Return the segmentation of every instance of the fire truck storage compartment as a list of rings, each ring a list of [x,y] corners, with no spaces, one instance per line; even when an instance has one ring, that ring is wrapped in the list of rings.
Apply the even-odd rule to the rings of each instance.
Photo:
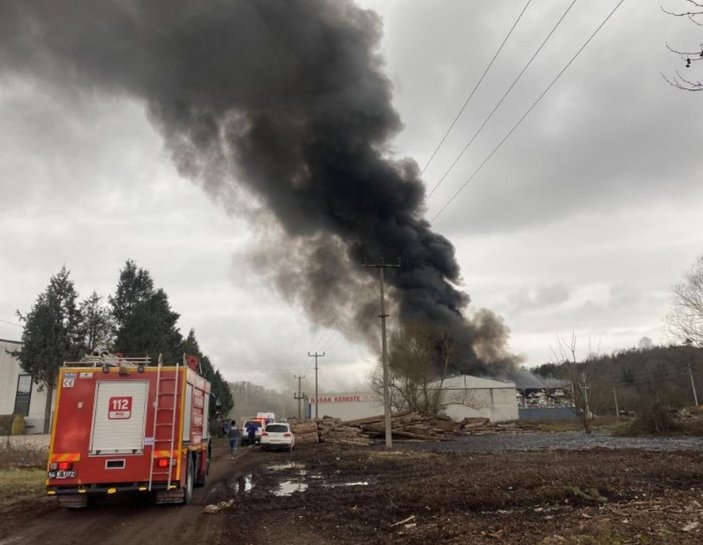
[[[191,438],[190,437],[192,416],[192,405],[193,385],[187,382],[186,387],[186,401],[184,406],[185,412],[183,420],[183,430],[182,441],[189,442]]]
[[[90,455],[141,454],[144,448],[145,424],[145,414],[147,405],[148,389],[148,381],[136,380],[112,380],[97,382],[90,450]]]

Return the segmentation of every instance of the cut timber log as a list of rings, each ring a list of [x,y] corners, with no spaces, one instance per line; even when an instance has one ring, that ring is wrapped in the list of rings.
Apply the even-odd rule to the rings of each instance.
[[[311,432],[313,433],[296,434],[295,437],[297,443],[301,444],[314,443],[320,443],[318,432]]]
[[[353,446],[368,446],[372,444],[372,441],[368,438],[362,436],[354,438],[332,438],[330,437],[326,438],[325,442],[335,444]]]

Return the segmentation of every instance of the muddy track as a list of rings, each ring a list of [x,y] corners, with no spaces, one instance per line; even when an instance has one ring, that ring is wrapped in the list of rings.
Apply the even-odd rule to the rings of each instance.
[[[696,450],[665,451],[596,448],[585,450],[473,452],[456,442],[451,453],[445,443],[433,446],[422,443],[401,444],[389,453],[381,445],[369,448],[342,448],[329,445],[303,445],[292,453],[264,453],[255,448],[244,448],[231,460],[221,443],[216,449],[207,487],[198,490],[191,506],[155,506],[124,496],[82,511],[59,510],[49,497],[23,501],[1,509],[0,545],[70,543],[174,545],[196,540],[211,544],[288,544],[297,545],[378,543],[423,544],[432,542],[486,544],[502,543],[540,545],[584,543],[583,536],[595,536],[600,543],[703,544],[703,456]],[[204,514],[205,505],[222,506],[215,514]]]

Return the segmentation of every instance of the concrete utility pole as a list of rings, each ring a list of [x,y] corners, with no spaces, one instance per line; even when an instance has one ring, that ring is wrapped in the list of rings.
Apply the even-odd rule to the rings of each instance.
[[[688,372],[692,388],[695,406],[699,406],[697,395],[697,393],[694,380],[691,365],[689,361],[688,366]]]
[[[319,354],[316,352],[312,354],[308,352],[308,357],[315,357],[315,419],[318,419],[318,405],[319,401],[318,386],[318,357],[324,357],[326,353]]]
[[[699,406],[698,402],[697,393],[694,380],[692,371],[691,362],[689,361],[687,362],[688,368],[688,372],[692,388],[695,406]],[[693,343],[692,340],[687,338],[683,343],[689,348],[691,348]]]
[[[298,401],[298,420],[301,420],[301,400],[307,396],[301,392],[301,380],[306,377],[302,376],[293,376],[298,382],[298,388],[297,395],[295,392],[293,397]]]
[[[613,386],[613,393],[615,406],[616,418],[618,420],[620,419],[620,415],[616,390],[615,386]]]
[[[588,389],[589,391],[590,387],[587,383],[586,378],[584,373],[581,373],[580,378],[581,379],[580,386],[584,400],[584,416],[585,430],[586,434],[591,434],[591,412],[589,404]]]
[[[383,396],[385,424],[385,444],[386,448],[392,448],[391,414],[389,386],[389,373],[387,357],[386,326],[386,319],[388,316],[385,311],[384,278],[384,268],[400,268],[400,260],[395,264],[385,264],[382,257],[377,264],[362,264],[363,267],[379,269],[380,289],[380,300],[381,314],[378,316],[381,318],[382,340],[382,356],[383,378]]]

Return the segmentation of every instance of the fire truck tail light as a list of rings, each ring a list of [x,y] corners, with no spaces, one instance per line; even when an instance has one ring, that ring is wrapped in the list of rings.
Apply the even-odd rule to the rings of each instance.
[[[171,461],[167,458],[159,458],[157,462],[157,466],[160,468],[165,468],[169,467],[169,462]]]
[[[58,471],[68,471],[72,469],[74,465],[70,462],[58,462],[57,467]]]

